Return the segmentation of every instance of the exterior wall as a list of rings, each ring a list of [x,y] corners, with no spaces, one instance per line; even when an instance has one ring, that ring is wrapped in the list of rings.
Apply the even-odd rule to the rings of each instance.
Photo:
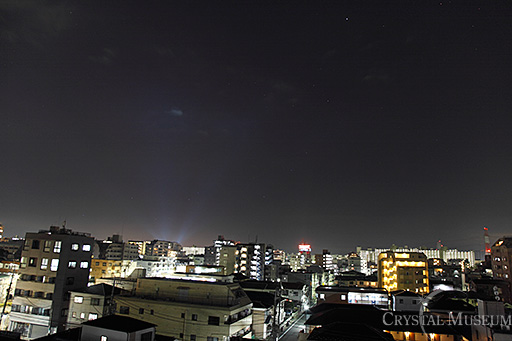
[[[90,262],[93,243],[93,239],[85,234],[74,233],[69,230],[52,227],[50,231],[42,231],[38,233],[27,233],[20,263],[20,279],[16,285],[15,296],[13,300],[13,310],[17,310],[11,316],[10,331],[22,331],[27,338],[34,338],[35,332],[41,329],[37,327],[31,328],[30,324],[45,326],[47,332],[52,331],[62,331],[65,327],[67,310],[69,302],[66,292],[87,286],[89,276]]]
[[[119,341],[124,340],[128,341],[128,333],[96,327],[94,326],[83,325],[81,335],[81,341],[97,341],[101,339],[101,336],[106,336],[108,341]]]
[[[421,297],[402,296],[398,295],[400,296],[393,296],[393,311],[412,311],[419,312],[421,307]]]
[[[117,296],[115,299],[117,313],[126,312],[123,315],[145,321],[157,325],[156,330],[158,334],[169,336],[185,340],[190,340],[190,335],[195,335],[197,340],[206,340],[207,336],[216,337],[222,340],[226,336],[232,336],[243,335],[250,329],[252,322],[252,317],[251,313],[252,304],[248,304],[243,306],[227,307],[223,307],[158,300],[136,297],[127,297]],[[214,317],[218,318],[218,325],[214,324],[209,324],[210,317]],[[234,318],[233,316],[240,313],[244,315],[243,311],[248,314],[240,319]],[[125,307],[129,308],[127,311]]]
[[[502,279],[507,281],[512,282],[512,248],[508,247],[511,238],[500,238],[491,248],[491,256],[493,276],[496,279]]]
[[[120,260],[95,259],[92,259],[91,264],[90,278],[92,279],[116,277],[123,277],[122,265],[122,261]]]
[[[270,309],[258,308],[253,308],[252,324],[253,336],[257,339],[266,339],[271,336],[272,330],[272,321],[273,320],[269,319],[269,323],[265,323],[268,317],[272,315],[272,311]]]
[[[103,317],[108,308],[105,297],[101,295],[78,292],[71,292],[71,296],[66,328],[68,329],[77,327],[87,321]]]

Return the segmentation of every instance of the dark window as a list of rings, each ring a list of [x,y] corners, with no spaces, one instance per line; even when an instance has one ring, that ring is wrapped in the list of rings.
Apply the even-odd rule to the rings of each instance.
[[[192,314],[191,318],[193,321],[197,321],[198,317],[198,315],[196,314]]]
[[[139,314],[144,314],[144,308],[139,308]]]
[[[196,341],[196,335],[192,335],[194,334],[190,335],[190,341]]]
[[[46,293],[46,299],[47,299],[51,300],[53,298],[53,294],[51,293]]]
[[[100,305],[100,299],[98,298],[91,298],[91,305]]]
[[[403,303],[403,299],[399,299],[399,303],[403,304],[401,303]]]
[[[209,316],[208,319],[208,325],[219,325],[220,319],[219,317],[215,316]]]
[[[36,267],[37,263],[37,258],[31,257],[29,259],[28,266],[32,267]]]
[[[129,314],[129,307],[125,306],[120,306],[120,313],[123,314]]]
[[[33,240],[32,243],[32,249],[39,249],[40,243],[40,241],[38,240]]]
[[[207,341],[217,341],[220,340],[216,337],[212,337],[208,336],[207,339]]]
[[[67,277],[66,284],[69,285],[73,285],[74,283],[74,277]]]
[[[61,312],[61,316],[64,317],[68,316],[68,309],[66,308],[64,309],[62,309]]]
[[[181,318],[185,318],[185,313],[181,313]]]
[[[154,315],[154,311],[152,308],[150,311],[150,315]]]
[[[183,333],[180,333],[180,338],[182,339],[184,335]]]

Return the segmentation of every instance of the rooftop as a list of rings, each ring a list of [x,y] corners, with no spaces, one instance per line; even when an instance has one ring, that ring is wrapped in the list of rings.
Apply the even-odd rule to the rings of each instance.
[[[135,319],[130,317],[117,315],[111,315],[105,317],[83,323],[85,325],[118,331],[130,333],[137,331],[146,329],[151,328],[157,326],[154,324]]]

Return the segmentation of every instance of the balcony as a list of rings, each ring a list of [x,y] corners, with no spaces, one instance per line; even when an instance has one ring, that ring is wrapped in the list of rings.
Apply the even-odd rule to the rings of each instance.
[[[228,319],[223,323],[227,325],[233,324],[251,315],[252,315],[252,310],[248,311],[249,312],[244,311],[240,312],[234,315],[228,317]]]

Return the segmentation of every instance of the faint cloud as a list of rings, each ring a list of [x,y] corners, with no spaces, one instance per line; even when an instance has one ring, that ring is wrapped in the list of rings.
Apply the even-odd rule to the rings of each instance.
[[[104,65],[108,65],[112,63],[116,55],[115,51],[109,48],[103,48],[102,52],[100,55],[96,56],[89,56],[89,59],[95,63],[99,63]]]
[[[182,110],[177,108],[173,108],[170,110],[166,110],[165,113],[168,114],[172,115],[173,116],[183,116],[183,114],[184,114]]]

